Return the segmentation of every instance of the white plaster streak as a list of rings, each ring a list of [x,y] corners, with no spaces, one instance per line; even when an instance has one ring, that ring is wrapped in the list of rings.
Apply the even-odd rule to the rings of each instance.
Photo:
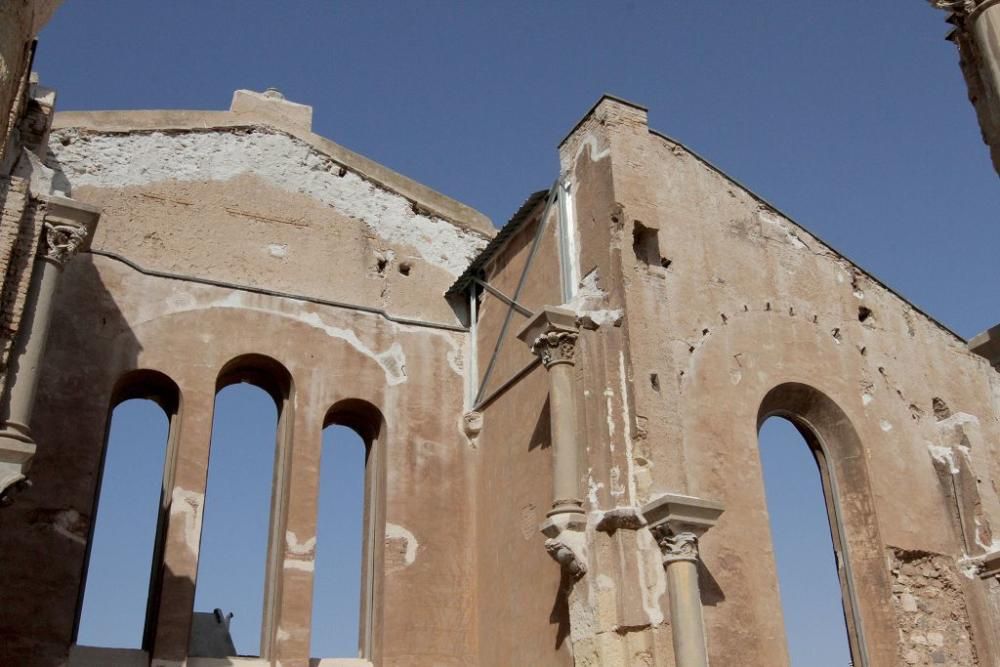
[[[872,394],[866,392],[862,394],[862,402],[864,406],[869,405],[874,399]]]
[[[879,425],[882,431],[887,432],[891,431],[893,427],[891,423],[886,420],[881,420]]]
[[[486,244],[486,238],[431,215],[414,212],[410,201],[397,193],[386,190],[350,171],[340,176],[340,166],[309,145],[288,135],[258,126],[252,132],[224,130],[194,131],[179,133],[147,132],[81,135],[74,129],[54,131],[50,147],[56,163],[52,165],[63,173],[72,187],[87,186],[114,188],[145,185],[165,181],[226,181],[248,172],[285,191],[308,195],[341,212],[365,223],[377,235],[390,243],[405,244],[417,250],[424,260],[458,276]],[[64,137],[73,139],[66,146],[59,140]]]
[[[307,560],[291,558],[286,557],[283,566],[286,569],[291,569],[309,572],[313,572],[315,568],[315,564],[314,560]]]
[[[271,244],[267,246],[269,255],[276,258],[283,258],[287,256],[288,252],[288,244]]]
[[[636,477],[633,453],[633,443],[631,437],[630,420],[628,410],[628,393],[624,356],[624,352],[620,350],[619,354],[620,398],[622,406],[623,436],[627,468],[627,484],[629,492],[629,503],[635,505],[637,501]]]
[[[637,562],[637,569],[643,608],[651,625],[659,625],[665,620],[660,605],[660,598],[666,591],[666,577],[661,563],[659,547],[648,530],[638,530],[636,535],[639,548],[634,552]],[[648,555],[651,551],[655,553],[655,563],[651,567]],[[649,569],[653,571],[653,582],[647,582],[647,573]]]
[[[401,526],[387,522],[385,526],[385,539],[390,540],[400,539],[405,542],[404,563],[408,566],[415,562],[418,547],[418,543],[413,533]]]
[[[592,507],[598,507],[598,499],[597,495],[599,490],[605,486],[602,483],[595,481],[592,475],[592,469],[588,469],[588,499],[590,502]]]
[[[172,492],[170,512],[172,524],[183,526],[183,533],[184,543],[192,554],[198,555],[204,498],[203,494],[197,492],[185,490],[176,486]]]
[[[615,452],[614,436],[615,438],[615,426],[613,414],[613,402],[614,392],[609,388],[605,388],[604,395],[606,399],[606,414],[609,443],[609,448],[611,452]]]
[[[610,147],[600,150],[597,139],[594,134],[588,133],[581,141],[574,157],[574,161],[578,160],[585,147],[590,146],[590,157],[592,161],[598,161],[610,155]]]

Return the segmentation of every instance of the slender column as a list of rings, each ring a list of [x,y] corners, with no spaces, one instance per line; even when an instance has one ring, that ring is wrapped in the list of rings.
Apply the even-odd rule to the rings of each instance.
[[[666,571],[670,609],[670,620],[676,667],[708,667],[707,647],[698,577],[698,540],[716,521],[723,511],[722,504],[692,497],[669,494],[652,501],[643,507],[642,513],[663,555],[663,564]]]
[[[13,484],[24,480],[36,448],[29,426],[52,313],[52,299],[65,263],[88,245],[99,216],[98,209],[64,197],[49,196],[41,198],[44,203],[44,211],[42,239],[29,284],[24,313],[12,353],[5,396],[0,404],[0,495]]]
[[[574,373],[576,345],[579,331],[575,313],[565,309],[547,306],[518,333],[518,338],[530,345],[532,352],[540,358],[548,373],[550,425],[553,462],[553,502],[541,531],[550,539],[546,545],[548,552],[576,579],[586,571],[582,552],[583,546],[582,533],[587,525],[580,490],[580,452],[576,435],[577,421]],[[580,534],[576,536],[567,535],[567,531]]]
[[[929,0],[932,4],[951,13],[947,21],[956,27],[948,38],[957,44],[960,55],[960,63],[969,91],[969,96],[974,105],[985,142],[989,145],[994,168],[1000,173],[1000,0]]]

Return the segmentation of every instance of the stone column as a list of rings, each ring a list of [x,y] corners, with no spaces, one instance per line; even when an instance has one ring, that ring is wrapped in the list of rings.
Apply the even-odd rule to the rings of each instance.
[[[99,209],[65,197],[52,195],[40,197],[44,205],[42,237],[28,289],[23,316],[12,353],[5,394],[0,405],[0,496],[12,485],[25,479],[36,448],[29,426],[52,313],[52,301],[59,277],[66,262],[88,245],[99,216]]]
[[[948,38],[957,45],[960,56],[960,63],[969,91],[969,97],[975,108],[985,142],[989,145],[994,166],[1000,174],[1000,0],[929,0],[932,4],[951,13],[947,21],[956,27]]]
[[[583,555],[583,537],[586,521],[580,489],[580,456],[578,439],[574,371],[576,346],[579,330],[574,312],[566,309],[547,306],[521,329],[518,335],[541,360],[548,373],[550,425],[553,462],[553,503],[541,528],[548,539],[546,549],[575,579],[585,573],[586,567]]]
[[[698,540],[717,520],[723,510],[722,504],[687,496],[668,494],[651,501],[642,508],[642,513],[663,555],[663,563],[666,571],[670,609],[670,617],[675,663],[677,667],[708,667],[707,647],[698,577]]]

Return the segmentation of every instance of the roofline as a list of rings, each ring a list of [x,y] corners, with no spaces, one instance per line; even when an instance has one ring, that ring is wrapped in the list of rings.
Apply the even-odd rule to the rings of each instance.
[[[607,93],[603,93],[600,97],[579,119],[561,141],[557,144],[557,148],[560,147],[568,141],[584,122],[587,118],[591,116],[597,107],[606,100],[610,100],[634,108],[643,112],[648,113],[648,108],[644,106],[621,97]]]
[[[772,210],[815,238],[833,253],[847,262],[877,284],[901,300],[941,329],[954,337],[963,344],[967,345],[968,341],[952,329],[921,308],[869,271],[801,224],[789,215],[752,190],[735,178],[731,176],[685,144],[659,131],[650,128],[648,133],[677,145],[707,167],[725,178],[765,206]]]
[[[383,188],[399,194],[430,213],[462,228],[492,238],[497,231],[488,217],[475,209],[319,135],[292,123],[286,123],[278,116],[228,111],[173,110],[140,110],[136,111],[59,111],[54,116],[51,130],[76,129],[88,132],[110,134],[127,134],[156,132],[192,132],[260,127],[267,127],[298,139],[342,166]]]
[[[471,261],[469,265],[447,290],[446,295],[450,296],[458,293],[467,287],[472,281],[479,270],[502,250],[513,236],[530,221],[534,219],[533,213],[541,208],[543,204],[551,198],[555,185],[550,189],[537,191],[528,196],[508,222],[477,256]]]

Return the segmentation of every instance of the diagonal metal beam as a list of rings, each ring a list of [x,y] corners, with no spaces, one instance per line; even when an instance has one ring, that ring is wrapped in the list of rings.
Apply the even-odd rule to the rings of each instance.
[[[477,277],[473,277],[472,280],[484,288],[488,292],[515,309],[523,315],[530,318],[534,316],[534,312],[507,296],[502,292],[488,283],[482,280]]]

